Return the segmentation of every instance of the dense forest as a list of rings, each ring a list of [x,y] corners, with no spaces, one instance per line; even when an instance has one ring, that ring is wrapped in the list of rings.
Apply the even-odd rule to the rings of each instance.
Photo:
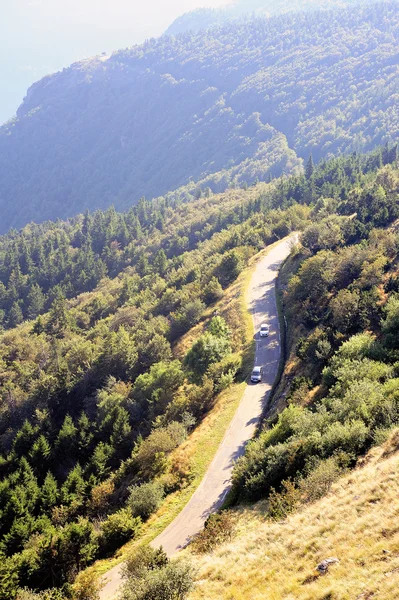
[[[184,14],[176,19],[165,32],[169,35],[176,35],[190,31],[195,31],[220,25],[228,20],[239,19],[256,15],[259,16],[273,16],[293,12],[328,10],[336,7],[340,8],[354,4],[358,5],[362,3],[362,0],[316,0],[274,0],[238,0],[227,6],[218,9],[204,8],[197,9]]]
[[[233,308],[219,315],[212,309],[252,256],[268,244],[295,230],[303,230],[303,253],[309,253],[289,287],[299,319],[305,309],[307,322],[318,323],[320,332],[313,343],[326,365],[342,338],[329,332],[331,290],[336,281],[330,271],[326,281],[320,274],[319,262],[329,260],[332,274],[338,270],[333,261],[351,244],[345,260],[350,261],[355,248],[356,266],[342,267],[342,282],[346,276],[356,283],[351,299],[337,297],[337,302],[363,302],[362,320],[358,327],[378,322],[380,308],[375,291],[387,271],[388,261],[396,256],[395,234],[374,235],[374,227],[386,227],[398,217],[397,147],[385,147],[368,155],[354,155],[315,164],[309,158],[304,175],[226,192],[223,196],[209,195],[175,207],[145,202],[126,214],[109,211],[83,215],[71,221],[29,226],[19,233],[13,232],[0,238],[3,274],[11,262],[26,286],[3,285],[7,295],[11,290],[21,311],[33,311],[32,291],[42,300],[26,321],[2,334],[0,340],[0,599],[16,598],[19,587],[52,591],[52,598],[68,598],[77,573],[98,558],[109,556],[122,544],[140,534],[141,525],[158,507],[166,495],[182,486],[189,474],[181,465],[171,463],[169,457],[212,406],[217,394],[243,376],[240,315]],[[250,496],[268,489],[253,470],[253,445],[236,473],[236,480]],[[169,564],[165,556],[150,553],[145,564],[166,580],[180,567],[185,578],[188,567]],[[317,307],[319,314],[306,302],[306,292],[301,285],[302,272],[313,278],[311,289],[325,285],[323,300]],[[369,355],[358,373],[376,373],[382,384],[395,367],[383,363],[374,365]],[[394,329],[395,275],[386,282],[393,313],[383,322],[387,337]],[[183,335],[202,320],[202,334],[193,337],[183,356],[175,350]],[[53,265],[55,289],[44,289],[40,276]],[[86,263],[87,278],[75,281],[73,269]],[[16,313],[12,305],[3,309],[8,326]],[[336,383],[326,370],[325,379],[338,395]],[[372,424],[362,439],[366,445],[374,432]],[[381,351],[371,339],[367,352]],[[314,348],[302,342],[301,351],[311,353]],[[289,435],[283,425],[274,430]],[[307,263],[317,261],[310,274]],[[391,341],[389,359],[395,360]],[[133,558],[132,573],[138,571]],[[353,438],[357,425],[348,434]],[[388,407],[392,420],[396,413]],[[276,486],[276,476],[269,481]]]
[[[334,481],[374,445],[382,443],[399,421],[398,325],[399,321],[399,269],[398,202],[399,180],[397,169],[387,167],[380,170],[372,187],[368,185],[354,190],[345,198],[320,198],[312,209],[311,224],[302,233],[300,247],[285,267],[283,299],[289,323],[289,356],[279,394],[283,394],[288,406],[266,423],[258,438],[250,444],[245,455],[237,464],[234,475],[234,486],[238,498],[256,500],[267,497],[269,501],[269,517],[279,520],[303,503],[314,501],[327,492]]]
[[[399,15],[397,2],[384,2],[363,7],[326,12],[315,12],[230,22],[208,31],[163,37],[111,55],[78,63],[33,85],[14,119],[0,129],[0,189],[1,233],[29,222],[71,217],[85,210],[104,209],[114,204],[117,209],[126,209],[142,197],[153,198],[185,185],[190,193],[199,186],[219,193],[229,187],[299,172],[312,151],[316,160],[344,152],[363,151],[397,139],[396,97],[398,84],[396,66]]]
[[[249,217],[260,211],[279,207],[285,204],[284,196],[301,204],[310,202],[306,174],[294,178],[296,189],[286,193],[284,183],[260,184],[249,190],[245,184],[242,189],[233,189],[220,195],[213,195],[208,187],[204,192],[198,187],[193,194],[186,192],[184,201],[166,197],[150,202],[143,199],[126,213],[117,213],[113,207],[105,211],[88,212],[66,222],[48,222],[41,225],[30,224],[18,232],[14,230],[0,237],[0,328],[12,328],[27,319],[33,319],[48,310],[57,297],[71,298],[80,293],[92,291],[103,277],[113,277],[129,265],[134,265],[142,277],[154,271],[154,263],[162,262],[175,268],[178,263],[177,257],[184,253],[198,248],[206,239],[232,225],[246,222]],[[360,184],[368,172],[380,165],[396,162],[398,150],[396,146],[386,147],[367,157],[360,156],[341,162],[351,166],[340,176],[343,194],[356,182]],[[272,241],[281,230],[278,220],[267,234],[263,234],[262,242]],[[317,180],[317,193],[329,196],[329,185],[322,177]],[[326,168],[323,162],[317,172]]]

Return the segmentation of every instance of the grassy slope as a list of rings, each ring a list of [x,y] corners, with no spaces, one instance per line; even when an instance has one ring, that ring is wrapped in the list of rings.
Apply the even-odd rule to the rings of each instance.
[[[233,540],[219,548],[212,554],[196,559],[199,568],[196,587],[189,600],[295,600],[392,600],[398,597],[399,575],[399,477],[399,430],[396,430],[383,447],[373,449],[356,470],[338,481],[328,496],[291,516],[285,522],[272,523],[264,519],[265,504],[261,503],[252,509],[241,509],[237,514],[237,529]],[[318,576],[315,566],[322,560],[329,557],[337,557],[341,563],[332,566],[326,575]]]
[[[213,408],[184,444],[172,454],[170,460],[187,461],[189,465],[191,477],[188,486],[168,497],[160,508],[144,526],[140,538],[124,546],[113,559],[109,560],[98,561],[93,568],[98,575],[104,573],[117,564],[123,561],[126,557],[135,547],[148,543],[170,524],[184,507],[198,486],[212,461],[217,450],[236,411],[245,389],[246,381],[235,384],[220,394]],[[183,356],[194,340],[200,335],[205,326],[206,317],[211,317],[215,309],[231,323],[232,314],[237,321],[237,328],[233,335],[240,336],[244,362],[244,370],[247,374],[252,367],[254,354],[253,325],[252,317],[247,308],[246,293],[254,270],[257,263],[274,245],[252,258],[248,267],[234,284],[228,288],[220,302],[209,310],[203,321],[184,336],[175,350],[176,354]]]

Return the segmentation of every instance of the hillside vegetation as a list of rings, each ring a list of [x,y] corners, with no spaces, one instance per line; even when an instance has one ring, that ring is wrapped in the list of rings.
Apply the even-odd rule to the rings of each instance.
[[[132,555],[126,571],[126,582],[122,596],[125,600],[146,598],[147,590],[167,590],[163,569],[167,569],[173,585],[182,578],[187,589],[180,597],[241,599],[328,598],[335,600],[396,597],[398,565],[397,506],[397,485],[399,404],[398,387],[399,260],[398,213],[399,175],[396,164],[386,166],[367,176],[361,185],[354,185],[345,198],[337,196],[332,189],[329,199],[317,193],[317,201],[311,204],[311,223],[302,233],[300,246],[285,265],[281,280],[288,282],[283,293],[289,324],[289,358],[283,376],[284,400],[270,406],[269,417],[258,437],[248,445],[245,455],[238,460],[233,475],[233,501],[264,501],[253,509],[239,507],[211,516],[182,559],[152,567],[154,558],[144,559],[141,551]],[[307,170],[307,185],[313,187],[321,176],[309,162]],[[342,159],[324,165],[324,184],[332,164],[338,173],[345,163]],[[199,572],[191,571],[187,559],[199,566]],[[142,560],[143,569],[139,574],[132,566]],[[332,559],[332,564],[323,569],[324,559]],[[286,182],[288,190],[294,180]]]
[[[227,299],[239,298],[240,290],[230,289],[250,259],[266,246],[295,230],[303,230],[304,256],[325,247],[332,260],[343,244],[359,245],[369,263],[378,255],[376,277],[384,277],[388,258],[394,261],[397,251],[394,234],[375,236],[373,227],[391,224],[397,217],[398,176],[395,147],[386,147],[367,155],[353,155],[321,163],[317,168],[309,159],[305,175],[277,181],[173,206],[144,202],[125,215],[112,210],[78,217],[72,221],[26,227],[21,233],[12,232],[0,239],[4,269],[14,263],[13,275],[3,290],[14,295],[14,304],[5,309],[7,327],[12,327],[17,305],[22,312],[33,288],[43,300],[36,314],[20,315],[21,324],[2,333],[0,340],[0,537],[0,599],[14,599],[22,586],[44,591],[53,588],[67,598],[77,573],[98,558],[110,557],[122,545],[148,531],[144,524],[158,509],[164,500],[197,480],[204,467],[176,450],[212,410],[221,392],[246,377],[249,364],[246,326],[238,303]],[[371,403],[369,422],[360,410],[354,429],[340,428],[328,447],[335,449],[334,440],[352,436],[353,455],[347,448],[333,468],[348,467],[370,444],[376,431],[397,421],[389,378],[394,372],[393,357],[381,346],[378,361],[370,370],[381,387],[371,399],[387,395],[386,412],[374,414],[376,404]],[[299,407],[292,415],[288,429],[280,425],[254,443],[236,471],[235,482],[243,496],[262,497],[274,484],[279,494],[283,470],[279,470],[265,483],[256,472],[265,447],[278,441],[295,457],[296,423],[302,423]],[[56,288],[41,290],[41,269],[53,274]],[[366,336],[359,346],[367,354],[376,345]],[[74,269],[83,264],[88,278],[74,279]],[[370,315],[375,314],[374,295],[367,296]],[[336,405],[330,413],[339,421],[342,410]],[[319,427],[309,414],[306,427]],[[327,414],[322,425],[328,428],[332,420]]]
[[[397,429],[383,446],[372,450],[354,471],[334,483],[327,497],[305,507],[282,522],[269,521],[267,504],[260,503],[252,508],[241,508],[234,517],[234,532],[230,540],[204,556],[191,556],[199,569],[194,590],[188,597],[192,600],[292,600],[328,599],[333,600],[392,600],[397,597],[399,574],[398,494],[399,442]],[[321,575],[315,567],[327,558],[338,558],[339,562],[331,565],[327,574]]]
[[[222,194],[213,195],[209,189],[188,198],[186,202],[165,198],[150,202],[142,200],[126,213],[117,213],[114,208],[78,216],[66,222],[48,222],[41,225],[30,224],[19,232],[13,231],[0,237],[0,327],[9,328],[18,325],[25,319],[33,319],[49,309],[57,297],[71,298],[80,293],[92,291],[103,277],[113,277],[128,266],[135,265],[136,275],[143,277],[155,271],[162,275],[181,266],[180,256],[188,252],[205,250],[204,242],[231,228],[231,248],[249,243],[258,249],[285,235],[296,223],[294,211],[288,226],[278,208],[313,203],[318,195],[329,197],[332,193],[344,200],[354,185],[362,185],[377,167],[394,162],[397,157],[397,146],[385,148],[367,156],[350,157],[320,165],[311,181],[307,174],[287,180],[230,190]],[[193,281],[199,277],[199,267],[191,260]],[[259,230],[259,214],[266,214],[268,218]],[[313,170],[315,165],[311,159],[307,168]],[[235,230],[235,225],[246,225]],[[108,310],[104,300],[103,311]]]
[[[268,421],[258,438],[249,445],[245,455],[235,466],[234,485],[238,497],[256,500],[268,496],[273,510],[287,512],[294,509],[301,494],[306,493],[307,479],[335,473],[350,466],[393,426],[399,423],[398,386],[398,284],[399,244],[397,230],[385,227],[398,218],[398,173],[389,167],[380,171],[372,188],[355,189],[344,203],[320,198],[312,212],[312,223],[301,235],[302,248],[292,259],[284,299],[290,326],[290,355],[279,392],[284,392],[286,407]],[[341,213],[350,215],[348,219],[337,218]],[[360,217],[363,223],[358,228],[355,224]]]
[[[212,197],[169,210],[165,233],[155,225],[133,236],[126,246],[114,239],[111,246],[122,260],[114,264],[116,278],[103,278],[93,290],[93,280],[86,282],[90,290],[67,300],[59,286],[48,311],[3,333],[0,339],[0,477],[0,599],[15,599],[20,587],[58,590],[58,597],[70,597],[72,584],[79,571],[99,558],[109,557],[126,542],[140,535],[143,526],[167,496],[187,487],[202,472],[203,464],[173,453],[212,409],[221,392],[246,377],[248,367],[246,322],[242,315],[239,289],[228,303],[229,290],[252,256],[289,231],[306,226],[309,208],[292,203],[283,209],[266,202],[264,195],[269,186],[262,185],[243,191],[227,193],[222,206]],[[116,235],[131,217],[110,211],[76,219],[73,223],[48,224],[4,237],[4,244],[21,243],[22,255],[33,259],[25,264],[26,283],[41,272],[35,266],[35,258],[40,255],[64,281],[72,281],[64,258],[77,255],[90,266],[95,259],[89,241]],[[86,243],[74,249],[73,242],[83,229]],[[57,253],[51,240],[58,240],[59,262],[51,263]],[[181,246],[175,244],[177,232],[183,237]],[[228,421],[218,424],[221,437]],[[231,203],[232,214],[221,213]],[[273,203],[281,205],[280,197],[276,196]],[[26,290],[39,288],[33,282]],[[191,231],[191,240],[183,234]],[[216,305],[220,314],[213,315]]]
[[[256,18],[227,24],[211,30],[148,41],[144,45],[114,53],[109,59],[99,58],[82,62],[42,80],[31,87],[15,119],[0,129],[0,190],[1,232],[31,221],[70,217],[87,209],[106,208],[113,203],[117,209],[126,208],[144,196],[151,198],[185,186],[174,196],[186,198],[187,192],[198,193],[198,187],[221,191],[238,184],[298,172],[312,151],[315,159],[343,152],[366,150],[397,139],[396,97],[398,92],[396,61],[399,11],[396,1],[328,12],[311,12],[268,19]]]
[[[203,29],[217,26],[228,20],[238,19],[255,15],[260,16],[273,16],[293,12],[326,10],[338,7],[339,8],[355,4],[356,6],[362,3],[362,0],[237,0],[225,7],[213,9],[209,8],[201,8],[186,13],[176,19],[165,32],[169,35],[177,35],[184,32],[191,31],[197,31]]]

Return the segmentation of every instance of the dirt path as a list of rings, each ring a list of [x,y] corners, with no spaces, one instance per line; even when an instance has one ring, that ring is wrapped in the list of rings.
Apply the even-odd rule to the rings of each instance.
[[[248,385],[240,405],[212,462],[203,480],[184,509],[176,518],[151,544],[154,547],[162,546],[169,556],[173,556],[188,543],[191,537],[200,531],[207,517],[221,506],[231,486],[231,476],[234,463],[244,452],[246,444],[253,437],[278,371],[280,356],[280,334],[275,289],[276,280],[280,266],[290,252],[293,238],[287,238],[272,249],[265,257],[260,260],[253,275],[247,294],[249,308],[253,314],[255,331],[256,347],[255,365],[263,366],[264,372],[262,383]],[[106,573],[107,582],[100,595],[100,600],[113,600],[116,596],[121,583],[121,564]],[[259,328],[262,322],[270,324],[270,335],[266,338],[259,338]]]

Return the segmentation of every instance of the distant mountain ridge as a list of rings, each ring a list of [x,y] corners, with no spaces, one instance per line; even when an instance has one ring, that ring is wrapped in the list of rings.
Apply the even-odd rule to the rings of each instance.
[[[70,217],[87,209],[104,208],[111,205],[123,210],[143,197],[152,198],[184,186],[193,191],[199,186],[221,192],[228,187],[299,171],[311,151],[316,159],[344,152],[369,149],[398,139],[397,96],[399,85],[397,62],[397,45],[399,37],[399,11],[397,2],[388,2],[352,10],[285,15],[270,19],[257,18],[229,23],[211,30],[162,38],[104,57],[81,62],[43,79],[31,87],[16,119],[0,129],[0,232],[22,226],[28,222]]]
[[[199,30],[217,26],[227,21],[252,15],[271,17],[277,15],[291,12],[324,10],[334,8],[341,8],[353,5],[358,5],[375,1],[376,0],[238,0],[230,5],[220,8],[201,8],[186,13],[176,19],[166,31],[166,35],[177,35],[184,32],[191,31],[199,31]]]

